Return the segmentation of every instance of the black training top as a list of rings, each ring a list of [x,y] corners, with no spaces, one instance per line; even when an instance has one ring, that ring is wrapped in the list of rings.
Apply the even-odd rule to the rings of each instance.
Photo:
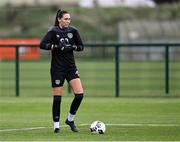
[[[76,51],[82,51],[84,48],[81,38],[77,29],[73,27],[70,26],[67,28],[62,29],[58,26],[53,26],[42,39],[40,45],[40,47],[41,49],[50,50],[52,51],[51,67],[52,70],[57,70],[64,71],[74,67],[76,68],[74,57],[73,50],[65,51],[61,51],[59,48],[51,50],[52,49],[52,47],[55,45],[59,45],[60,42],[64,41],[64,42],[73,46],[77,46]]]

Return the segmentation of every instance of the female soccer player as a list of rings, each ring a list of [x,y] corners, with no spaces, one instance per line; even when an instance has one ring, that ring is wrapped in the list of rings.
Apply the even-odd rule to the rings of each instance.
[[[40,48],[46,50],[51,50],[52,55],[50,72],[53,92],[53,101],[52,110],[54,125],[54,133],[59,133],[60,131],[60,127],[59,125],[60,115],[61,99],[63,87],[63,85],[66,78],[67,81],[70,85],[72,89],[74,94],[74,98],[71,104],[69,113],[65,122],[66,124],[70,126],[71,130],[74,132],[78,132],[78,131],[74,123],[74,118],[83,98],[84,91],[83,90],[82,84],[77,70],[73,53],[73,51],[82,51],[84,48],[81,38],[77,29],[71,26],[70,25],[70,14],[66,11],[59,9],[57,12],[54,25],[46,34],[42,39],[40,44]]]

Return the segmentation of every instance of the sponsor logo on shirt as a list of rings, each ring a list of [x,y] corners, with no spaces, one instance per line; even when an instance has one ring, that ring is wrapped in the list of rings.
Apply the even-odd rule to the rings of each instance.
[[[57,34],[56,37],[59,38],[61,36]]]

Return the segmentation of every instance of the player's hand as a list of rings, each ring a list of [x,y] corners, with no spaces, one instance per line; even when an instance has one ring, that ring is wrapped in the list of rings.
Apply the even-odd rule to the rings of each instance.
[[[60,42],[58,46],[58,47],[60,50],[65,52],[73,50],[73,46],[68,43],[62,42]]]
[[[59,49],[62,51],[64,51],[64,50],[66,46],[65,42],[63,41],[59,43],[58,48]]]

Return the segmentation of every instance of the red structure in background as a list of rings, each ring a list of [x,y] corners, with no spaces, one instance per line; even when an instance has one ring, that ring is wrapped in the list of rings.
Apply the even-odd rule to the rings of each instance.
[[[19,49],[19,53],[20,59],[24,59],[31,60],[31,59],[36,60],[40,58],[40,51],[38,47],[26,47],[20,46]],[[11,38],[13,39],[0,39],[0,44],[7,45],[11,45],[9,44],[17,45],[15,44],[21,45],[21,44],[23,45],[28,44],[33,45],[37,45],[41,42],[40,41],[39,39],[17,39]],[[15,57],[15,52],[16,52],[14,47],[16,46],[11,46],[13,47],[0,47],[0,59],[15,59],[16,55]]]

